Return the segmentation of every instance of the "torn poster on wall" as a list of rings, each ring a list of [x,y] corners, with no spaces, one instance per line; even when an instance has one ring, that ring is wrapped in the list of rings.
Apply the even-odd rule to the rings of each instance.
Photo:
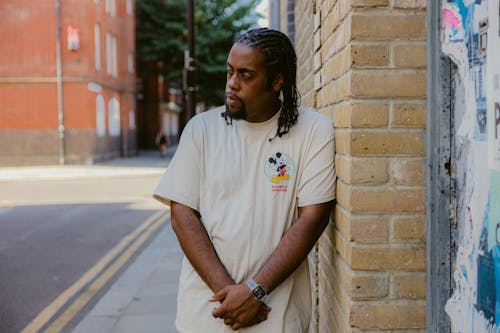
[[[453,260],[454,274],[453,294],[446,304],[446,311],[450,318],[453,332],[470,333],[498,333],[500,328],[500,147],[498,138],[495,134],[496,110],[495,98],[499,95],[500,72],[497,64],[500,56],[499,15],[498,1],[472,0],[443,0],[442,17],[442,50],[456,64],[457,72],[454,77],[455,97],[454,117],[455,121],[453,149],[453,161],[457,191],[456,205],[457,241],[456,256]]]

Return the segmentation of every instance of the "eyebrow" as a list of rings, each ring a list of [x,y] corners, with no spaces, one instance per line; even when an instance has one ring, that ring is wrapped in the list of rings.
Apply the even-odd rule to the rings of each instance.
[[[246,68],[240,68],[242,69],[238,69],[237,72],[241,74],[246,73],[256,73],[257,71]],[[233,70],[234,69],[232,65],[229,63],[227,63],[227,66],[231,69]]]

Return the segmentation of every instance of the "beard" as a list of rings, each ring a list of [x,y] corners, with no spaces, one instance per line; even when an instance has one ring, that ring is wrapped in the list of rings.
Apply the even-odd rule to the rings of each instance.
[[[231,119],[240,120],[245,120],[247,117],[246,107],[244,101],[242,100],[238,97],[233,94],[229,94],[227,92],[224,96],[224,102],[226,109],[225,115],[230,117]],[[239,107],[237,110],[231,111],[231,110],[227,103],[227,99],[228,95],[230,95],[232,99],[234,99],[238,101]]]

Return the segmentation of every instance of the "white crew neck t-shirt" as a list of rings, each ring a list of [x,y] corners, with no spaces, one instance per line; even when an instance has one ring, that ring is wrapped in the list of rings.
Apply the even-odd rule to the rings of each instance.
[[[221,115],[225,108],[220,107],[194,116],[185,127],[177,151],[154,192],[156,198],[168,204],[172,200],[192,208],[200,213],[202,222],[219,257],[234,281],[241,283],[254,276],[267,260],[287,230],[296,220],[299,207],[326,202],[335,199],[334,132],[331,120],[315,112],[300,107],[297,123],[282,137],[275,137],[279,113],[264,123],[252,123],[242,120],[233,120],[229,126]],[[307,333],[310,325],[312,307],[309,268],[306,260],[286,280],[270,293],[268,305],[272,308],[267,320],[251,327],[239,329],[240,332]],[[184,257],[180,280],[176,326],[181,333],[204,333],[235,332],[220,319],[213,318],[211,311],[218,305],[207,301],[214,294],[193,268],[188,260]]]

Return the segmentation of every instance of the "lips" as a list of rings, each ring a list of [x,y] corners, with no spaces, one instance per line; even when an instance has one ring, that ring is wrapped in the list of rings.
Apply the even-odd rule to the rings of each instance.
[[[225,96],[226,100],[226,104],[230,106],[237,106],[242,104],[242,100],[237,96],[233,94],[229,93],[226,93]]]

